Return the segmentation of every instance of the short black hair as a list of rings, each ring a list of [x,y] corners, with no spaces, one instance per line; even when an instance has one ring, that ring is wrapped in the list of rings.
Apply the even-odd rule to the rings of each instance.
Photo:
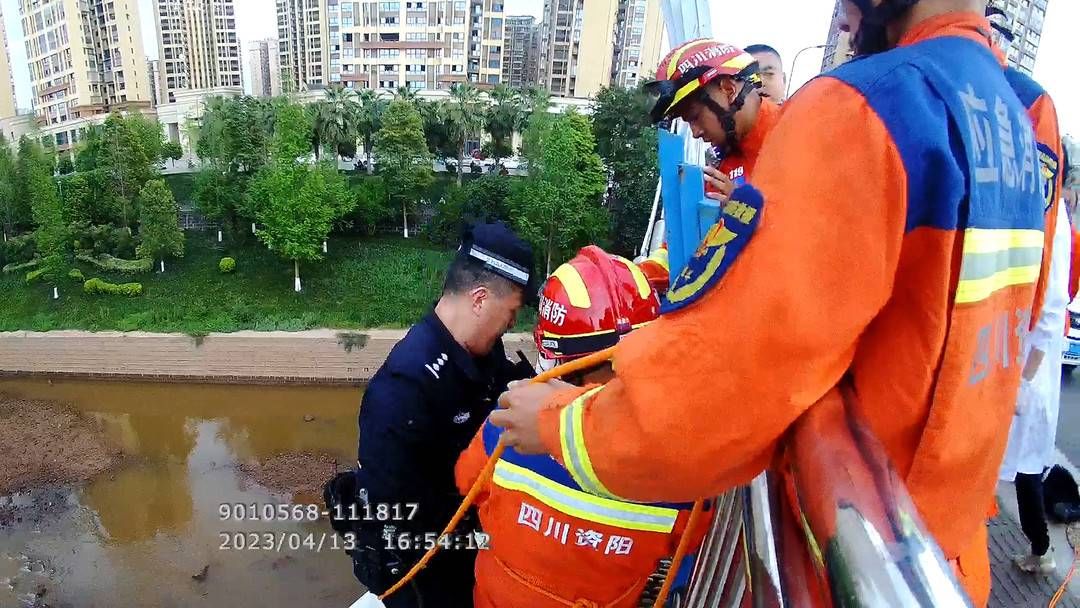
[[[447,271],[443,289],[443,295],[450,294],[454,295],[463,294],[481,286],[486,286],[498,295],[503,296],[510,294],[514,289],[522,288],[508,279],[487,269],[482,262],[464,255],[457,255],[451,263]]]
[[[774,48],[765,44],[754,44],[745,48],[744,51],[750,54],[770,53],[774,55],[782,61],[782,55]]]

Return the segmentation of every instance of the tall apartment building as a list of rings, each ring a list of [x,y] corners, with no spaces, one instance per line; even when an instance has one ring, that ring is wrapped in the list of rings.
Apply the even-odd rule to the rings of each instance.
[[[147,71],[151,96],[151,103],[155,107],[161,103],[160,80],[160,69],[161,61],[156,59],[154,60],[147,60]]]
[[[530,65],[535,67],[535,61],[531,56],[534,45],[534,33],[537,29],[534,16],[507,16],[505,22],[502,67],[502,82],[512,87],[520,88],[533,84],[536,76],[534,72],[530,72]]]
[[[158,27],[158,47],[161,64],[159,88],[162,103],[175,103],[177,91],[209,89],[219,87],[242,87],[242,77],[239,40],[237,36],[234,0],[155,0],[155,16]]]
[[[636,88],[640,82],[652,80],[662,54],[665,32],[659,0],[625,0],[620,2],[616,19],[616,34],[612,67],[611,84],[628,88]]]
[[[1029,75],[1033,73],[1041,38],[1047,7],[1049,0],[996,0],[992,3],[1003,10],[1008,16],[1002,23],[1015,34],[1014,41],[1009,45],[1008,60],[1010,65]],[[1000,38],[997,42],[1004,48],[1006,46]]]
[[[457,82],[469,81],[485,86],[499,84],[503,76],[504,14],[502,0],[417,0],[392,2],[346,1],[337,4],[337,14],[331,11],[328,18],[330,37],[329,82],[341,82],[347,86],[389,89],[408,87],[415,90],[445,89]]]
[[[29,64],[33,103],[39,126],[44,134],[54,136],[59,151],[69,150],[77,140],[79,129],[103,120],[111,110],[148,110],[152,102],[136,0],[19,0],[21,21]]]
[[[659,0],[545,0],[540,39],[539,82],[556,96],[575,97],[593,97],[602,87],[614,84],[636,86],[659,62],[664,36]]]
[[[12,75],[10,57],[8,50],[8,42],[6,30],[3,26],[3,17],[2,10],[0,10],[0,39],[3,43],[3,51],[0,55],[0,119],[13,117],[17,114],[14,86]]]
[[[276,0],[278,32],[278,51],[283,92],[296,92],[311,86],[326,86],[330,81],[330,15],[331,1],[339,22],[336,27],[340,28],[340,13],[338,0]]]
[[[851,34],[847,32],[841,31],[840,27],[843,8],[841,0],[836,0],[829,28],[821,70],[823,72],[830,70],[844,63],[850,59],[853,53]]]
[[[281,72],[278,51],[277,39],[253,40],[248,51],[248,76],[251,87],[251,94],[258,97],[273,97],[281,94]]]

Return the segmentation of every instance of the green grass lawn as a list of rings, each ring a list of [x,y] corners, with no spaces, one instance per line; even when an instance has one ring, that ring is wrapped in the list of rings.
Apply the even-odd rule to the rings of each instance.
[[[5,294],[0,313],[0,331],[72,329],[203,333],[245,330],[301,330],[319,327],[348,328],[405,327],[419,319],[437,299],[451,252],[432,249],[420,240],[331,237],[328,256],[322,262],[300,265],[304,292],[293,293],[292,263],[281,259],[253,239],[241,246],[218,246],[215,232],[187,231],[185,258],[165,262],[167,272],[128,276],[101,272],[88,265],[79,264],[86,278],[97,277],[116,283],[138,281],[144,284],[144,295],[132,298],[83,294],[82,284],[65,278],[61,283],[61,299],[52,301],[50,288],[42,283],[26,286],[23,273],[0,275],[0,291]],[[224,255],[236,258],[237,270],[231,274],[220,274],[217,263]],[[529,324],[532,314],[525,314],[521,323]]]

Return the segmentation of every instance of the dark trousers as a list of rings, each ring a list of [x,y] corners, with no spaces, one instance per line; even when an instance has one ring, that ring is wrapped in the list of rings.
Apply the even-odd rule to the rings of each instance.
[[[383,601],[388,608],[469,608],[473,605],[474,567],[475,554],[471,552],[447,550],[440,552],[410,583]],[[370,569],[365,570],[361,555],[354,555],[354,575],[374,592],[381,592],[397,581],[421,555],[421,553],[402,555],[401,563],[394,557],[384,554],[379,557],[385,563],[377,582],[372,576]],[[387,567],[393,564],[399,573],[387,573]]]
[[[1015,489],[1021,527],[1025,535],[1030,541],[1033,554],[1037,556],[1045,555],[1049,548],[1049,539],[1047,523],[1043,507],[1043,487],[1041,474],[1031,474],[1017,473],[1015,480]]]

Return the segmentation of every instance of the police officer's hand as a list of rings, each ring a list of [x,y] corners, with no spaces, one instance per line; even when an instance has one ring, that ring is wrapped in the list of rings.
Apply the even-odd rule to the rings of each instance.
[[[489,419],[494,425],[506,429],[502,436],[505,443],[522,454],[543,454],[547,452],[540,436],[538,414],[554,393],[573,387],[570,384],[556,380],[545,383],[536,383],[521,381],[510,383],[509,390],[501,394],[498,401],[500,408],[492,413]]]
[[[706,166],[704,169],[704,179],[707,186],[706,197],[722,202],[727,202],[735,189],[735,184],[727,174],[712,166]]]

